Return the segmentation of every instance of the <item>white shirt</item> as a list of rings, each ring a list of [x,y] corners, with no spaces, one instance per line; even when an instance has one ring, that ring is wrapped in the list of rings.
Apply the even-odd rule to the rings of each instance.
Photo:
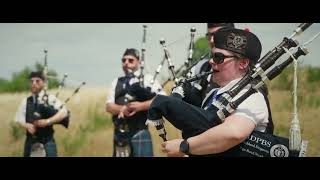
[[[21,123],[22,124],[26,123],[26,114],[27,98],[24,98],[20,104],[16,112],[15,118],[15,122]],[[48,101],[49,105],[53,106],[55,110],[56,109],[59,109],[63,103],[53,95],[48,95]],[[44,93],[44,91],[41,91],[39,94],[38,102],[41,103],[43,103],[42,102],[41,98]],[[60,111],[62,111],[66,114],[67,114],[67,110],[65,104]],[[35,97],[34,94],[33,97]]]
[[[268,116],[268,109],[263,95],[259,92],[255,93],[250,96],[238,106],[238,108],[230,115],[236,115],[245,117],[250,120],[256,125],[255,130],[263,132],[265,132],[267,125],[268,121],[269,123]],[[218,95],[223,93],[227,91],[233,87],[237,82],[241,80],[241,78],[232,81],[222,88],[219,89],[217,93]],[[233,101],[237,99],[245,93],[250,87],[250,85],[248,85],[242,90],[241,90],[239,94],[235,96],[232,100]],[[206,97],[203,102],[204,103],[216,89],[214,89],[210,91]]]
[[[156,79],[153,85],[151,84],[153,77],[153,76],[149,74],[145,74],[144,77],[144,86],[146,87],[150,87],[152,92],[153,92],[157,94],[166,95],[165,91],[164,93],[162,86]],[[115,103],[115,92],[116,86],[118,82],[118,78],[117,78],[112,81],[111,89],[108,90],[107,95],[108,93],[106,100],[106,104],[111,103]],[[129,84],[132,84],[140,81],[139,80],[137,77],[140,75],[140,71],[139,70],[134,73],[135,77],[130,80]]]

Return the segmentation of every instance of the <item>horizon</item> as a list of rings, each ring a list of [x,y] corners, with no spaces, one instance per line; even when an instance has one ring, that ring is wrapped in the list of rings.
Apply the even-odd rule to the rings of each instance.
[[[31,67],[37,62],[42,63],[44,58],[44,49],[48,50],[48,68],[56,71],[61,79],[64,73],[68,73],[69,76],[66,83],[75,86],[82,81],[86,81],[88,87],[108,87],[113,79],[123,75],[120,60],[123,53],[126,48],[135,48],[141,51],[143,29],[142,26],[147,24],[146,59],[146,71],[153,75],[163,56],[163,51],[159,43],[160,38],[165,38],[169,53],[176,69],[187,59],[188,48],[190,39],[190,28],[194,27],[197,29],[195,39],[203,37],[206,32],[206,23],[45,23],[41,24],[33,23],[1,23],[0,30],[0,52],[1,64],[0,77],[9,80],[14,72],[18,72],[27,66]],[[241,29],[248,28],[258,36],[261,41],[263,46],[262,57],[280,43],[284,37],[291,35],[299,23],[235,23],[236,27]],[[320,39],[317,39],[307,46],[310,52],[306,57],[301,57],[299,61],[299,65],[310,65],[316,67],[320,67],[320,62],[316,59],[320,54],[317,50],[320,45]],[[308,40],[320,31],[320,23],[315,23],[300,36],[296,39],[302,44]],[[162,78],[166,79],[169,75],[165,65],[160,74],[158,79]],[[278,62],[287,57],[287,55],[283,55]]]

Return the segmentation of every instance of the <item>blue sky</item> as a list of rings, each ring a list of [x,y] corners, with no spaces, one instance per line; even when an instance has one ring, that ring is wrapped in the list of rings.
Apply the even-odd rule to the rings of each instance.
[[[112,80],[122,74],[120,59],[125,49],[130,47],[134,48],[141,49],[142,41],[143,24],[147,25],[146,59],[147,71],[153,74],[157,66],[163,58],[163,51],[159,42],[160,38],[165,38],[170,52],[173,63],[178,67],[184,62],[187,57],[187,50],[190,39],[190,28],[193,27],[197,28],[196,38],[203,36],[206,32],[206,23],[97,23],[48,23],[35,24],[33,23],[2,23],[0,26],[0,77],[9,79],[12,73],[20,70],[27,65],[32,65],[37,61],[43,62],[44,55],[43,50],[48,49],[48,58],[49,68],[55,69],[61,76],[65,73],[69,74],[69,83],[76,83],[82,81],[86,81],[89,86],[106,86],[110,84]],[[236,23],[237,28],[248,28],[259,37],[263,45],[263,55],[280,43],[285,36],[290,36],[299,23]],[[319,57],[320,38],[309,45],[310,54],[302,59],[302,65],[310,65],[320,67],[320,62],[317,57]],[[320,24],[318,23],[310,27],[305,33],[298,37],[298,41],[302,43],[308,40],[314,35],[320,31]],[[165,65],[161,76],[168,77],[168,72]]]

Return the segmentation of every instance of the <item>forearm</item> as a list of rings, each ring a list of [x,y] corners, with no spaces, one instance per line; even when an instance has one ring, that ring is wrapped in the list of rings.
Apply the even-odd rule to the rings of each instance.
[[[54,124],[59,122],[63,120],[68,115],[66,111],[63,111],[61,110],[53,116],[47,119],[50,121],[50,124]]]
[[[17,125],[23,128],[27,129],[28,127],[26,126],[31,125],[33,124],[29,123],[21,122],[16,122]]]
[[[228,129],[221,127],[217,126],[197,136],[189,138],[188,140],[190,147],[190,153],[196,155],[203,155],[220,153],[228,150],[236,145],[241,143],[241,141],[234,136],[223,132],[228,131]]]
[[[152,104],[153,99],[146,101],[143,102],[142,111],[146,111],[150,108],[151,102]]]
[[[124,105],[120,105],[112,103],[108,103],[106,106],[106,112],[108,112],[112,114],[113,115],[118,115],[120,111],[123,106]]]
[[[237,116],[231,116],[226,119],[224,123],[214,127],[203,133],[197,136],[189,138],[188,141],[190,145],[190,153],[197,155],[214,154],[224,152],[241,143],[248,137],[255,128],[255,124],[250,120]]]

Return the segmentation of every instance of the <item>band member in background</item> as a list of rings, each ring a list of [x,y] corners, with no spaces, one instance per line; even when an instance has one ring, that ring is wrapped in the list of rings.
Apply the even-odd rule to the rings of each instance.
[[[22,127],[26,129],[26,139],[24,147],[24,156],[27,157],[31,156],[32,150],[35,146],[33,145],[43,145],[45,152],[45,156],[50,157],[57,157],[57,148],[54,137],[54,132],[53,125],[58,123],[69,118],[67,110],[65,106],[62,106],[62,102],[54,96],[52,95],[47,96],[48,103],[47,106],[44,106],[42,97],[45,95],[44,89],[45,85],[45,78],[42,72],[32,72],[29,77],[30,84],[30,88],[32,95],[27,98],[23,99],[16,113],[15,121]],[[52,113],[52,108],[59,109],[53,114]],[[48,117],[43,114],[49,113],[53,116]],[[38,110],[41,109],[41,111]]]
[[[109,92],[106,102],[106,111],[113,115],[114,131],[114,140],[113,157],[144,157],[148,156],[149,157],[153,156],[153,152],[151,136],[147,126],[145,123],[147,119],[147,113],[152,99],[157,93],[165,94],[159,82],[156,82],[151,86],[152,75],[146,74],[144,76],[144,87],[140,87],[139,82],[140,68],[140,58],[138,50],[132,48],[130,49],[126,49],[122,57],[122,68],[125,75],[115,79],[112,84],[111,92]]]

